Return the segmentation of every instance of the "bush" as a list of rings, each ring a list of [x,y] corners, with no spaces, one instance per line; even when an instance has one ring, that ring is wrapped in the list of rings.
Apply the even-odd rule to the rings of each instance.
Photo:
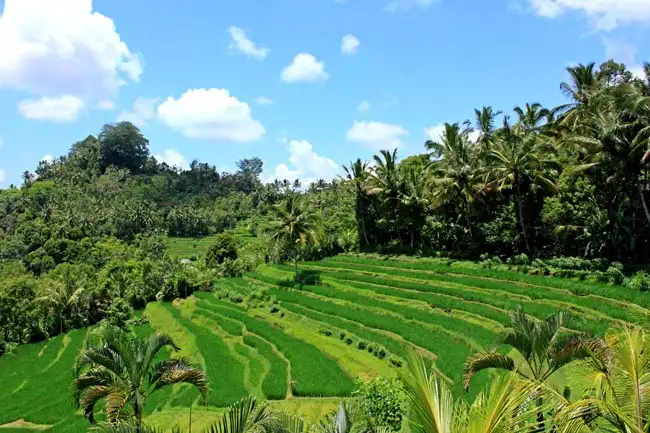
[[[396,367],[399,368],[402,366],[402,361],[398,358],[392,356],[388,358],[391,365]]]
[[[357,345],[359,350],[365,350],[367,347],[367,343],[365,341],[361,340],[362,341],[359,341]]]
[[[515,256],[509,257],[506,262],[506,264],[513,266],[525,266],[530,265],[530,260],[528,256],[526,254],[522,253],[522,254]]]
[[[619,263],[613,263],[607,270],[605,274],[607,277],[609,282],[616,285],[620,285],[624,283],[625,277],[622,271],[623,266]],[[622,266],[616,266],[617,264]]]
[[[133,310],[128,302],[123,298],[115,298],[111,304],[107,312],[107,319],[110,324],[121,328],[126,330],[127,323],[133,315]]]
[[[328,337],[332,336],[332,332],[330,330],[324,329],[320,329],[319,332],[321,334]]]
[[[351,345],[353,343],[353,339],[350,337],[348,337],[344,340],[347,345]]]
[[[405,405],[404,396],[401,387],[400,382],[383,378],[374,378],[376,379],[360,383],[358,389],[353,392],[360,409],[364,412],[361,415],[365,418],[369,417],[372,425],[379,427],[384,427],[392,431],[397,432],[401,430],[403,418],[405,417]],[[398,359],[397,362],[401,363]]]
[[[340,335],[340,340],[344,340],[346,336],[346,333],[345,332],[341,332]]]
[[[237,239],[231,233],[222,233],[217,238],[214,244],[211,245],[206,252],[205,263],[207,267],[215,268],[224,263],[228,259],[233,261],[237,259],[238,255]]]
[[[385,358],[387,354],[385,349],[383,347],[379,347],[374,353],[376,357],[380,359],[384,359]]]
[[[650,291],[650,275],[644,271],[639,271],[631,277],[625,280],[625,286],[632,290],[640,292],[645,292]]]

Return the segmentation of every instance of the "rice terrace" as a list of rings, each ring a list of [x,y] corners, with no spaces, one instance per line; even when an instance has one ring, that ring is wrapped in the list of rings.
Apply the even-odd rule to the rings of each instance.
[[[0,433],[650,433],[650,87],[649,0],[246,0],[228,1],[0,0]]]
[[[607,328],[620,321],[648,327],[650,299],[630,291],[624,298],[620,290],[610,285],[486,269],[469,263],[443,259],[385,258],[375,255],[344,254],[320,261],[301,263],[306,283],[294,283],[292,266],[265,265],[241,278],[223,279],[213,293],[195,293],[192,297],[165,303],[150,303],[142,313],[150,322],[137,328],[139,336],[160,330],[169,333],[181,348],[180,353],[205,369],[211,383],[207,407],[200,405],[198,391],[179,385],[156,396],[149,404],[146,420],[162,427],[187,421],[187,407],[195,405],[195,426],[207,426],[221,412],[208,407],[224,408],[249,395],[273,401],[272,406],[290,409],[315,421],[334,408],[341,397],[350,397],[358,378],[393,377],[410,349],[436,360],[436,368],[450,382],[454,395],[463,397],[462,366],[471,353],[494,346],[497,334],[510,324],[508,312],[522,305],[527,313],[542,318],[558,310],[571,311],[584,318],[571,324],[571,329],[602,335]],[[2,431],[17,432],[44,427],[53,432],[78,430],[87,421],[74,413],[67,390],[70,382],[70,365],[84,341],[84,331],[77,330],[39,344],[27,344],[0,359],[0,408]],[[479,390],[490,378],[488,373],[474,379]],[[259,299],[247,309],[242,299]],[[25,425],[14,425],[17,419],[26,421]]]

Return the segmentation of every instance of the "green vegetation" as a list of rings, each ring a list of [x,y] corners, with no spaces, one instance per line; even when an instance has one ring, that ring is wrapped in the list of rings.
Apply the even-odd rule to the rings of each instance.
[[[446,124],[440,140],[426,142],[422,153],[400,160],[397,150],[381,150],[370,163],[359,159],[344,168],[345,178],[304,185],[287,181],[261,182],[262,160],[243,159],[235,173],[220,173],[210,164],[194,161],[186,171],[172,168],[150,156],[148,140],[128,121],[104,126],[98,135],[73,144],[67,155],[40,164],[35,174],[25,173],[23,185],[0,191],[0,425],[10,433],[34,427],[74,433],[88,427],[83,415],[118,430],[117,421],[134,417],[141,432],[149,421],[166,429],[196,409],[200,425],[207,426],[227,407],[226,416],[252,417],[254,422],[273,423],[272,433],[286,433],[285,425],[304,426],[299,418],[275,417],[278,408],[320,416],[339,405],[338,413],[324,417],[322,431],[361,423],[362,430],[375,433],[377,428],[400,429],[404,419],[427,426],[442,425],[469,431],[647,431],[648,347],[644,330],[650,325],[650,277],[645,267],[650,257],[649,171],[650,81],[637,79],[622,65],[610,62],[569,68],[568,105],[549,109],[534,103],[515,108],[513,121],[506,116],[497,128],[495,111],[488,106],[476,111],[475,122]],[[222,421],[212,431],[234,433],[232,421]],[[247,397],[274,400],[269,407]],[[587,372],[601,379],[592,385]]]

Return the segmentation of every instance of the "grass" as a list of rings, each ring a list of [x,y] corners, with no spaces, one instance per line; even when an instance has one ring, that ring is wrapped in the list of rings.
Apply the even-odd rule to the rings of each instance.
[[[269,368],[264,377],[262,384],[262,391],[267,399],[276,400],[284,399],[287,395],[288,391],[288,378],[289,374],[288,369],[289,365],[287,361],[278,354],[272,345],[257,335],[251,334],[246,334],[243,338],[244,343],[254,349],[269,362]]]
[[[273,343],[284,355],[290,361],[293,394],[297,396],[341,396],[348,395],[352,392],[354,385],[352,379],[345,374],[337,363],[323,354],[320,350],[313,346],[290,336],[279,328],[277,324],[272,325],[262,320],[250,316],[219,301],[210,295],[200,297],[210,309],[228,317],[241,321],[249,331]]]

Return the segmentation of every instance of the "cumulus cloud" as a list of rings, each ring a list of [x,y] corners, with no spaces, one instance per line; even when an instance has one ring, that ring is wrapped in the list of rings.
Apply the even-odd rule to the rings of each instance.
[[[585,14],[590,22],[595,28],[603,30],[610,30],[623,25],[638,22],[650,22],[650,3],[646,0],[527,0],[531,7],[538,15],[550,18],[554,18],[566,12],[581,12]]]
[[[0,137],[0,149],[3,147],[4,141],[2,137]]]
[[[54,157],[52,155],[48,154],[47,154],[43,156],[40,161],[43,162],[45,162],[49,164],[53,162],[54,161]]]
[[[165,149],[162,155],[154,155],[154,158],[160,163],[165,163],[170,166],[186,170],[189,169],[189,164],[186,160],[184,156],[176,149]]]
[[[111,111],[115,110],[116,106],[114,102],[109,100],[102,100],[97,104],[97,108],[100,110],[107,111]]]
[[[358,51],[358,48],[361,42],[356,37],[351,34],[347,34],[342,38],[341,47],[341,53],[349,55],[354,54]]]
[[[24,100],[18,103],[18,109],[22,116],[27,119],[48,121],[61,123],[73,121],[77,119],[84,105],[82,100],[74,96],[68,95],[59,97],[45,97],[38,99],[30,99]]]
[[[158,106],[157,112],[158,116],[166,125],[187,137],[230,142],[248,142],[258,140],[266,133],[265,129],[259,121],[252,119],[250,106],[231,95],[227,89],[210,88],[212,89],[189,89],[177,99],[170,97]]]
[[[631,72],[638,78],[645,78],[645,74],[643,66],[637,62],[637,54],[638,50],[636,46],[628,43],[607,38],[603,38],[603,43],[607,59],[612,59],[620,63],[624,63]]]
[[[254,99],[255,103],[259,105],[270,105],[274,103],[274,100],[265,96],[260,96]]]
[[[2,186],[3,185],[5,180],[6,180],[6,174],[5,170],[4,170],[0,168],[0,186]]]
[[[153,118],[155,114],[155,106],[159,99],[160,98],[148,98],[140,97],[135,100],[132,107],[132,110],[124,110],[118,113],[117,120],[119,122],[125,121],[130,122],[139,127],[145,126],[149,120]]]
[[[306,53],[300,53],[295,56],[292,62],[283,69],[281,75],[281,80],[288,83],[297,82],[313,82],[324,81],[329,78],[329,74],[325,70],[325,65],[323,61],[319,61],[312,54]]]
[[[402,140],[404,136],[408,135],[408,131],[400,125],[386,123],[373,121],[355,121],[352,126],[347,132],[346,136],[349,141],[356,142],[374,150],[401,148],[405,146]]]
[[[266,58],[269,53],[269,49],[265,47],[259,47],[258,45],[248,38],[244,30],[236,26],[232,26],[228,29],[231,39],[229,47],[232,50],[240,52],[251,58],[258,60],[262,60]]]
[[[444,124],[441,123],[424,129],[424,134],[426,138],[435,142],[441,141],[445,128]],[[468,135],[468,139],[472,142],[475,143],[478,139],[480,135],[480,132],[476,130],[471,130]]]
[[[370,103],[369,102],[364,100],[357,106],[357,110],[360,112],[364,112],[368,111],[372,108]]]
[[[439,1],[440,0],[392,0],[386,5],[386,9],[390,12],[407,11],[415,7],[426,8]]]
[[[340,166],[330,159],[320,155],[315,152],[311,143],[304,140],[292,140],[288,142],[287,149],[289,153],[289,161],[292,167],[291,169],[287,164],[283,163],[278,164],[272,172],[264,176],[265,181],[270,182],[276,179],[293,181],[299,178],[305,187],[307,185],[319,179],[330,180],[336,177],[340,172]]]
[[[143,71],[143,64],[138,52],[132,52],[117,32],[112,19],[92,10],[92,0],[5,0],[4,12],[0,18],[0,88],[8,88],[50,98],[60,98],[64,95],[70,95],[86,101],[90,99],[103,100],[112,98],[127,80],[138,81]]]

